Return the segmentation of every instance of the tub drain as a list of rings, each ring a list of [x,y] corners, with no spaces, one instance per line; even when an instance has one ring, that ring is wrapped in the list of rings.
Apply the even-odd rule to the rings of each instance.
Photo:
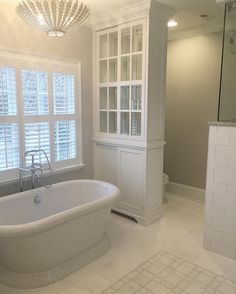
[[[41,203],[42,200],[40,196],[35,196],[34,199],[34,203],[37,204]]]

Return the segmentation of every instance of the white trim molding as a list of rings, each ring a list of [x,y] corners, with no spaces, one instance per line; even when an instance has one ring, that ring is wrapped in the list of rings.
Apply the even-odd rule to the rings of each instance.
[[[167,185],[166,190],[167,194],[168,194],[179,197],[194,201],[201,203],[204,203],[205,201],[205,190],[199,188],[181,184],[173,182],[171,182]]]
[[[216,24],[212,26],[202,26],[194,27],[182,30],[172,31],[174,32],[169,32],[168,37],[168,41],[179,39],[188,38],[194,37],[206,34],[221,32],[223,32],[223,25],[219,24]]]
[[[174,12],[172,8],[165,6],[167,5],[162,4],[156,0],[143,0],[136,3],[132,5],[128,5],[119,9],[114,10],[104,13],[93,16],[85,23],[96,31],[103,30],[101,29],[112,27],[134,21],[150,17],[152,17],[152,8],[156,7],[155,11],[155,18],[157,17],[159,21],[166,22],[173,16]]]

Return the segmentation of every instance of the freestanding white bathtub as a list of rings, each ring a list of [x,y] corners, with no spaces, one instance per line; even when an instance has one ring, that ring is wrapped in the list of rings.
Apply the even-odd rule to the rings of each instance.
[[[86,264],[102,254],[109,248],[109,242],[105,234],[105,228],[111,208],[119,196],[119,190],[114,186],[104,182],[88,180],[78,180],[55,184],[50,189],[41,188],[0,198],[0,281],[8,285],[19,288],[34,288],[46,285],[50,283],[58,280]]]

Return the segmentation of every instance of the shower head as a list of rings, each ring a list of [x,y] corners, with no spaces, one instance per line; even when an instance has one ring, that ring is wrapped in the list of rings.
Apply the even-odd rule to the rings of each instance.
[[[233,11],[231,10],[236,11],[236,1],[233,1],[228,3],[228,7],[229,11]]]

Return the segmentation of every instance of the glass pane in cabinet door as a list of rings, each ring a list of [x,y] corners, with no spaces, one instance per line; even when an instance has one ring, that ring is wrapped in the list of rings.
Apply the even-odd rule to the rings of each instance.
[[[141,110],[142,107],[141,103],[142,105],[142,99],[141,101],[142,93],[142,86],[140,85],[134,85],[136,86],[132,86],[131,103],[131,109],[134,110]]]
[[[105,60],[101,61],[100,62],[100,83],[106,83],[107,81],[107,61]]]
[[[126,28],[128,29],[123,29],[121,32],[121,54],[129,54],[130,52],[130,44],[131,40],[130,35],[130,28]]]
[[[141,113],[137,112],[138,113],[134,112],[131,115],[131,135],[136,136],[140,136],[141,134]]]
[[[129,81],[130,79],[130,57],[128,56],[124,56],[126,57],[121,57],[121,81]]]
[[[110,87],[109,90],[109,109],[117,109],[117,87]]]
[[[130,92],[130,87],[128,86],[121,86],[120,99],[120,109],[124,110],[128,110],[129,108]]]
[[[107,131],[107,112],[103,111],[100,111],[100,132],[102,132],[106,133]]]
[[[100,58],[106,58],[107,56],[107,35],[105,34],[106,35],[101,35],[99,39],[99,54]]]
[[[121,112],[120,115],[121,115],[120,120],[120,130],[121,134],[125,135],[129,135],[129,112]]]
[[[112,82],[116,82],[117,80],[117,59],[110,59],[109,62],[109,81]]]
[[[116,32],[112,33],[110,33],[109,36],[109,55],[110,57],[117,56],[118,54],[118,33]]]
[[[138,52],[142,51],[143,43],[143,26],[141,25],[137,25],[132,28],[132,51],[134,52]]]
[[[140,54],[138,55],[133,55],[132,58],[132,80],[142,80],[142,55]]]
[[[117,113],[115,112],[109,112],[109,133],[117,133]]]
[[[100,87],[100,109],[107,109],[107,89],[106,87],[102,87],[101,89]]]

